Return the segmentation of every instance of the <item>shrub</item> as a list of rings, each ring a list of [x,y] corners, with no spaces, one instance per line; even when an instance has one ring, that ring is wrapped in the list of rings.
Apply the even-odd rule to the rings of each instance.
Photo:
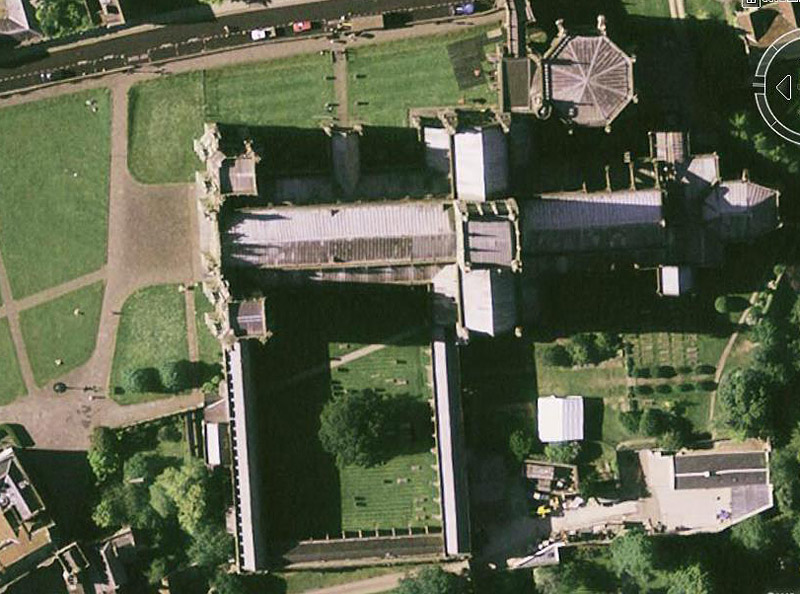
[[[181,431],[175,422],[170,422],[163,425],[158,429],[157,436],[157,440],[164,442],[177,442],[181,440],[182,436]]]
[[[649,395],[653,394],[653,388],[650,386],[645,384],[643,385],[637,385],[636,388],[636,392],[641,395]]]
[[[513,457],[520,463],[521,463],[529,456],[533,449],[535,444],[535,437],[531,432],[521,429],[517,429],[509,436],[509,449]]]
[[[543,352],[543,361],[546,365],[556,367],[570,367],[573,363],[572,358],[567,348],[559,344],[553,344],[546,347]]]
[[[90,446],[88,454],[88,461],[99,483],[104,482],[119,472],[120,468],[119,443],[116,434],[110,429],[106,427],[96,427],[93,431],[90,440]]]
[[[688,383],[683,383],[679,385],[678,389],[682,392],[691,392],[695,390],[695,385],[692,383],[690,383],[686,382]]]
[[[664,379],[675,377],[677,375],[674,367],[667,365],[659,366],[656,370],[656,377]]]
[[[631,433],[638,433],[641,415],[642,415],[641,411],[635,410],[620,413],[620,420],[624,428]]]
[[[123,378],[123,387],[126,392],[137,393],[159,392],[162,389],[160,376],[158,371],[154,368],[140,368],[126,371]]]
[[[666,422],[665,415],[661,410],[653,408],[648,408],[643,411],[640,419],[639,430],[643,435],[650,437],[655,437],[662,433],[665,429]]]
[[[697,383],[698,387],[702,390],[708,392],[716,390],[717,386],[716,382],[712,380],[704,380]]]
[[[661,384],[656,387],[656,391],[660,394],[668,394],[672,393],[672,386],[669,384]]]
[[[712,375],[716,373],[716,367],[710,365],[704,364],[700,364],[695,369],[695,373],[702,375]]]
[[[647,379],[651,377],[651,369],[648,367],[640,367],[635,369],[635,377],[638,378]]]
[[[686,445],[686,441],[684,433],[680,431],[672,429],[664,433],[659,437],[658,442],[659,447],[667,451],[677,451]]]
[[[734,295],[728,296],[729,295],[718,296],[715,302],[715,310],[721,314],[736,313],[744,311],[749,305],[749,301],[743,297]]]
[[[587,365],[596,363],[598,359],[594,336],[590,334],[587,333],[574,335],[566,347],[570,355],[573,364],[578,365]]]
[[[552,443],[545,446],[544,453],[547,460],[558,463],[571,464],[576,460],[580,453],[581,446],[579,441],[570,442]]]
[[[173,393],[181,392],[192,388],[194,383],[194,374],[192,368],[192,364],[188,361],[173,361],[164,363],[159,370],[161,385],[166,392]]]
[[[692,373],[692,368],[693,367],[684,365],[685,366],[679,366],[677,369],[678,374],[683,375],[687,375]]]

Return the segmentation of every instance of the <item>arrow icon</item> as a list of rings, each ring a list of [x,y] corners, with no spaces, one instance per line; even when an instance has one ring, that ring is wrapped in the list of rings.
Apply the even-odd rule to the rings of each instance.
[[[791,75],[787,75],[776,85],[776,89],[780,94],[781,96],[789,102],[792,98],[792,82]]]

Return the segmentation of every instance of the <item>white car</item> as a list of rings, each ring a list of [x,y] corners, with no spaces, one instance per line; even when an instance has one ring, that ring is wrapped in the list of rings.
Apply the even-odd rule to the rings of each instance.
[[[250,36],[253,41],[258,41],[263,40],[269,38],[273,38],[277,36],[277,32],[274,26],[261,29],[255,29],[251,31]]]

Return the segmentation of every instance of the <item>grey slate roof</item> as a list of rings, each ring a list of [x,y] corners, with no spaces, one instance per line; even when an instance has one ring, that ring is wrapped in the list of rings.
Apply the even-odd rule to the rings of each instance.
[[[470,263],[477,264],[505,266],[509,266],[515,255],[515,238],[513,225],[508,219],[499,219],[497,220],[469,220],[465,226],[465,246],[467,259]]]
[[[704,220],[715,224],[717,232],[723,237],[734,240],[747,240],[774,230],[778,225],[778,191],[747,181],[736,181],[722,182],[705,200],[703,214]]]
[[[657,189],[644,189],[593,193],[577,192],[556,193],[543,195],[538,199],[524,203],[526,219],[525,231],[530,231],[580,229],[641,224],[659,224],[662,218],[662,191]]]
[[[223,256],[228,265],[297,269],[305,268],[404,265],[417,263],[454,261],[456,256],[456,242],[451,210],[445,202],[404,202],[398,203],[364,204],[344,206],[268,208],[235,211],[226,223],[223,232]]]
[[[545,64],[549,86],[549,98],[561,116],[580,125],[593,126],[605,126],[611,122],[633,98],[633,71],[632,60],[606,36],[570,36],[564,38],[547,57]]]

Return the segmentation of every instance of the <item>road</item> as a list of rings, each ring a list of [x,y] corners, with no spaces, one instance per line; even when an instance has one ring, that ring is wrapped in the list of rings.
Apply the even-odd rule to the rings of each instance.
[[[65,49],[39,44],[17,48],[0,55],[0,94],[41,84],[43,72],[66,71],[77,77],[125,68],[138,68],[156,63],[237,47],[262,43],[252,41],[249,34],[252,29],[270,26],[285,27],[294,21],[311,20],[316,22],[333,21],[347,14],[354,16],[380,14],[393,11],[412,11],[414,21],[448,16],[451,0],[326,0],[316,2],[271,8],[223,16],[209,21],[170,25],[132,34],[105,39]],[[321,25],[309,35],[322,33]]]

